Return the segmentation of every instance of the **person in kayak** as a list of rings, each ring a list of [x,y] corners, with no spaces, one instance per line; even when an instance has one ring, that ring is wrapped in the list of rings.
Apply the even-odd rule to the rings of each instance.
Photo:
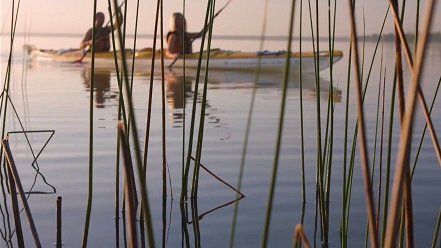
[[[167,40],[167,44],[166,55],[167,57],[176,59],[181,57],[185,53],[192,53],[192,42],[193,40],[202,36],[202,32],[187,32],[187,28],[186,21],[184,17],[181,13],[177,12],[172,14],[170,18],[170,30],[167,34],[166,38]]]
[[[110,41],[109,36],[112,30],[109,24],[103,27],[105,16],[103,12],[97,12],[95,15],[95,27],[94,25],[95,31],[95,52],[106,52],[110,50]],[[93,28],[90,28],[85,34],[80,44],[80,48],[83,49],[87,47],[92,45],[92,36]],[[119,16],[121,21],[119,24],[119,26],[122,24],[122,15],[120,9],[118,9]],[[118,27],[117,20],[116,22],[116,18],[114,22],[114,27]]]

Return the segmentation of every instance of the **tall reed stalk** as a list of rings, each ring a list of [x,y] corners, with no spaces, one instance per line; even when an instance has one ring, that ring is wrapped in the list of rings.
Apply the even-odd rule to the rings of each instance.
[[[124,78],[124,83],[126,95],[127,106],[129,110],[130,116],[133,116],[133,121],[130,122],[132,137],[132,141],[134,146],[135,152],[135,159],[137,167],[138,176],[138,180],[140,185],[141,195],[141,203],[143,214],[143,216],[145,219],[147,241],[150,247],[155,247],[153,231],[153,226],[151,217],[148,197],[147,190],[146,175],[144,174],[143,165],[140,152],[139,138],[136,124],[137,125],[135,116],[133,100],[130,94],[131,91],[130,87],[127,72],[128,72],[125,58],[126,58],[123,41],[122,32],[120,29],[117,29],[118,33],[118,37],[120,49],[120,53],[122,65],[122,75]],[[118,23],[122,21],[118,15],[116,15]],[[114,6],[118,6],[117,0],[114,0]]]
[[[371,183],[369,176],[370,175],[369,164],[368,160],[366,139],[365,128],[365,122],[363,106],[362,101],[362,96],[360,78],[360,66],[358,61],[359,57],[357,39],[357,33],[355,25],[355,17],[353,3],[351,0],[348,0],[349,10],[350,14],[351,30],[351,34],[353,54],[354,74],[354,81],[356,97],[358,118],[359,130],[360,156],[363,175],[364,186],[366,197],[366,206],[367,204],[369,223],[375,223],[376,215],[374,208],[373,201]],[[371,247],[378,247],[378,236],[377,230],[375,225],[371,224],[369,228]]]
[[[197,143],[194,168],[192,186],[192,194],[191,192],[192,197],[197,197],[199,188],[199,174],[202,154],[204,133],[205,119],[206,104],[207,96],[208,80],[209,79],[205,78],[203,87],[202,98],[202,105],[200,109],[200,117],[199,121]],[[214,13],[215,7],[215,0],[208,2],[207,8],[206,19],[211,21],[207,22],[206,20],[207,25],[213,22]],[[210,24],[208,34],[207,51],[207,55],[205,67],[205,75],[208,75],[209,56],[211,44],[212,26]],[[201,48],[203,47],[201,44]]]
[[[333,234],[329,229],[332,225],[331,204],[332,181],[335,176],[335,157],[342,155],[341,188],[340,247],[350,247],[349,243],[352,193],[357,164],[361,166],[367,214],[365,247],[419,246],[414,241],[414,223],[412,191],[412,181],[427,130],[440,166],[441,150],[431,114],[441,83],[440,78],[429,109],[420,83],[428,44],[428,34],[433,23],[432,19],[436,1],[428,0],[420,30],[420,1],[418,0],[415,16],[415,46],[413,52],[403,29],[406,1],[390,0],[370,64],[367,60],[365,33],[360,41],[357,30],[356,5],[354,0],[348,0],[351,32],[349,54],[352,63],[347,65],[343,152],[336,155],[334,140],[338,129],[335,118],[334,79],[333,55],[329,57],[330,65],[329,75],[330,83],[327,102],[323,103],[321,98],[320,59],[318,53],[314,58],[316,139],[315,144],[315,219],[310,222],[304,220],[307,195],[305,160],[306,153],[304,120],[303,77],[300,72],[299,98],[302,200],[301,224],[294,227],[293,247],[300,247],[299,238],[309,247],[306,230],[314,230],[313,245],[328,247]],[[229,246],[234,248],[234,241],[239,235],[236,228],[239,206],[238,200],[245,196],[240,192],[245,167],[260,67],[256,69],[246,126],[236,190],[216,176],[201,163],[203,157],[208,89],[208,69],[216,6],[216,0],[207,1],[202,40],[199,53],[204,54],[206,64],[202,65],[202,55],[199,60],[190,119],[190,128],[187,134],[185,118],[182,133],[182,156],[180,207],[181,215],[182,245],[186,247],[202,247],[204,243],[202,219],[205,215],[235,202],[230,235]],[[153,52],[148,100],[146,126],[142,155],[138,132],[133,96],[134,84],[126,60],[126,20],[122,29],[118,28],[116,36],[112,32],[112,42],[119,93],[117,142],[124,146],[117,148],[115,170],[115,246],[120,247],[119,209],[128,210],[127,216],[123,213],[124,245],[136,248],[140,238],[142,247],[155,247],[154,227],[147,187],[147,158],[150,140],[155,64],[157,54]],[[296,12],[296,0],[291,2],[286,60],[282,82],[277,131],[261,238],[261,247],[270,246],[269,237],[271,225],[284,126],[290,71],[291,46]],[[384,53],[382,48],[376,101],[376,115],[374,136],[371,141],[365,117],[367,113],[365,101],[385,24],[389,15],[391,10],[394,26],[395,65],[390,90],[389,117],[385,119],[387,68],[383,64]],[[198,197],[201,168],[236,191],[236,199],[202,214],[198,207]],[[167,180],[171,183],[171,177],[167,179],[167,160],[165,76],[164,57],[161,53],[161,98],[162,200],[162,247],[167,246]],[[88,194],[82,242],[82,247],[87,247],[92,209],[94,176],[94,120],[95,116],[93,103],[95,83],[93,75],[90,84],[88,155]],[[12,53],[20,4],[12,0],[10,49],[1,99],[0,111],[3,116],[2,136],[6,133],[7,110],[12,107],[17,114],[9,96],[11,75]],[[19,216],[15,216],[15,231],[9,220],[8,204],[12,204],[15,214],[18,210],[16,199],[11,203],[4,197],[0,210],[1,215],[5,218],[0,234],[9,248],[13,246],[12,237],[17,234],[19,248],[24,246]],[[315,9],[310,5],[314,1],[308,0],[309,19],[312,38],[310,42],[314,52],[319,52],[321,47],[321,29],[323,20],[319,1],[315,0]],[[337,1],[327,0],[327,49],[334,52],[336,31]],[[411,169],[411,148],[416,109],[418,102],[426,122]],[[158,33],[163,41],[163,1],[157,0],[153,50],[157,48],[156,40]],[[2,185],[19,186],[18,172],[4,166],[0,178]],[[357,112],[352,144],[350,140],[350,93],[354,93]],[[398,110],[399,116],[400,140],[394,166],[394,114]],[[120,165],[121,153],[125,161],[123,203],[120,202]],[[269,1],[265,0],[264,22],[260,39],[260,50],[263,50]],[[302,53],[303,21],[303,1],[300,1],[300,13],[299,46]],[[434,228],[432,247],[437,245],[441,217],[440,213]],[[23,189],[18,187],[27,215],[31,216]],[[406,83],[405,70],[407,65],[410,70],[411,83],[405,96]],[[33,221],[29,220],[37,248],[41,246]],[[188,185],[191,185],[191,217],[187,213]],[[136,48],[139,4],[138,0],[136,12],[135,36],[133,52]],[[136,225],[136,212],[138,204],[138,196],[141,203],[140,224]],[[91,47],[91,76],[95,69],[95,50]],[[117,0],[108,0],[109,13],[112,17],[112,6],[120,6]],[[12,155],[1,150],[0,156],[13,164]],[[94,0],[93,21],[97,10],[97,0]],[[132,76],[134,71],[135,58],[132,53]],[[378,183],[378,193],[374,194],[374,182]],[[132,155],[137,171],[132,171]],[[132,142],[134,154],[130,154],[129,146]],[[2,187],[3,196],[8,194],[6,187]],[[200,80],[201,73],[205,73],[205,82]],[[185,105],[185,82],[184,78],[183,97]],[[194,230],[190,238],[189,224]],[[3,140],[4,148],[8,147],[7,140]],[[127,18],[127,3],[123,16]],[[117,24],[123,22],[117,14]],[[383,168],[383,149],[386,153]],[[95,29],[91,39],[96,40]],[[165,49],[161,40],[160,51]],[[186,7],[185,0],[183,4],[184,16]],[[373,146],[371,152],[368,146],[371,142]],[[14,187],[9,192],[15,196]],[[388,124],[385,138],[383,131]],[[185,79],[185,58],[184,54],[184,75]],[[190,174],[191,163],[194,167]]]
[[[428,36],[428,32],[430,29],[434,5],[434,1],[429,1],[426,10],[425,17],[419,45],[418,45],[416,62],[413,68],[412,67],[414,76],[408,95],[408,102],[406,105],[406,114],[403,121],[398,157],[397,159],[391,198],[391,204],[389,208],[389,212],[390,214],[387,220],[387,224],[385,244],[387,246],[393,245],[396,237],[397,229],[397,224],[399,209],[399,204],[403,187],[402,183],[403,177],[408,169],[409,165],[408,154],[410,150],[410,143],[412,131],[416,100],[421,74],[421,70],[423,66],[427,40]],[[397,27],[400,27],[397,15],[394,15],[395,19],[395,23]]]
[[[89,110],[89,153],[88,158],[89,158],[88,181],[88,194],[86,210],[84,229],[83,233],[82,246],[84,248],[86,248],[88,243],[88,238],[90,222],[92,208],[93,196],[93,151],[93,140],[94,127],[93,122],[94,116],[93,105],[93,90],[95,86],[94,81],[94,76],[91,77],[90,85],[91,91],[90,89]],[[92,56],[91,61],[91,76],[94,75],[95,65],[94,63],[95,59],[95,49],[92,45],[91,52]],[[92,28],[95,24],[95,13],[97,13],[97,0],[94,0],[94,5],[92,15]],[[95,41],[96,35],[96,31],[93,27],[92,32],[92,43],[96,42]]]
[[[2,115],[2,138],[5,137],[6,131],[7,109],[8,109],[9,95],[11,81],[12,59],[12,53],[14,45],[15,37],[15,32],[17,24],[18,16],[20,8],[20,1],[17,2],[13,0],[9,6],[11,10],[10,29],[9,46],[9,50],[5,74],[2,91],[0,95],[0,115]],[[0,173],[0,179],[2,184],[3,205],[0,204],[0,213],[6,219],[3,222],[3,230],[1,233],[1,235],[6,244],[12,246],[12,239],[15,231],[11,224],[9,210],[7,206],[8,204],[6,196],[7,195],[4,185],[8,184],[8,179],[6,175],[8,175],[8,170],[6,164],[2,165],[3,173]],[[5,158],[4,149],[0,149],[0,158],[3,162]],[[9,182],[12,186],[15,183]],[[4,24],[1,30],[3,31]],[[15,234],[19,236],[19,233]]]
[[[255,107],[256,95],[258,87],[258,82],[260,74],[261,64],[261,59],[259,56],[256,70],[254,76],[254,82],[250,101],[250,105],[247,118],[245,135],[244,138],[244,143],[243,143],[241,159],[237,185],[237,190],[241,191],[242,187],[242,183],[246,161],[246,156],[249,143],[253,112]],[[261,32],[259,49],[261,52],[264,48],[264,42],[266,30],[267,17],[268,13],[268,8],[269,0],[265,0],[264,5],[263,23]],[[234,210],[232,223],[230,232],[230,236],[229,247],[233,247],[234,243],[235,234],[237,218],[239,206],[240,201],[237,201],[234,206]],[[237,197],[241,196],[238,193],[236,196]]]
[[[188,136],[187,156],[186,159],[182,182],[181,197],[180,196],[181,201],[186,200],[188,196],[187,194],[188,186],[189,173],[191,161],[193,150],[193,144],[194,136],[196,121],[196,110],[197,102],[199,91],[199,86],[201,69],[202,57],[199,57],[198,64],[196,74],[196,80],[194,89],[192,110],[192,114],[190,120],[190,128]],[[202,55],[204,49],[206,29],[207,25],[209,25],[208,28],[211,29],[211,26],[209,20],[210,16],[210,12],[212,5],[213,1],[209,0],[207,4],[206,14],[204,24],[204,30],[199,51]],[[196,156],[192,182],[191,195],[193,197],[197,196],[198,172],[199,170],[198,166],[200,162],[200,156]],[[202,101],[201,109],[205,109],[205,101]],[[207,60],[209,55],[209,51],[206,52]],[[203,142],[199,139],[198,145]],[[201,117],[201,123],[203,120]],[[203,137],[198,137],[201,139]],[[185,70],[185,63],[184,68]]]
[[[269,228],[270,224],[273,204],[276,181],[278,171],[279,159],[281,144],[283,130],[283,126],[285,114],[286,99],[287,95],[287,90],[289,75],[290,60],[291,54],[291,44],[294,28],[294,21],[295,5],[296,1],[293,0],[291,6],[291,13],[289,29],[289,35],[287,48],[287,52],[284,70],[284,74],[282,84],[282,95],[280,105],[280,109],[277,135],[274,153],[272,171],[270,181],[268,197],[265,216],[264,228],[262,236],[261,247],[267,247],[268,243]]]

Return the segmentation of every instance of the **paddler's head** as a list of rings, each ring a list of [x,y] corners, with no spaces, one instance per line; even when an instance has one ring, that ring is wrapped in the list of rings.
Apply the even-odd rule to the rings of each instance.
[[[186,31],[186,21],[184,17],[181,13],[177,12],[174,12],[170,18],[170,31],[182,31],[182,30]]]
[[[98,27],[102,27],[104,23],[105,19],[105,16],[103,12],[97,12],[95,16],[95,26]]]

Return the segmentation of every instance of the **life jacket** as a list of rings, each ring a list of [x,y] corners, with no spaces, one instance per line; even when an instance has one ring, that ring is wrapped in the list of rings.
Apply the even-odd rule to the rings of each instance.
[[[182,40],[182,33],[178,33],[177,31],[172,31],[174,32],[168,32],[166,38],[168,40],[170,35],[175,34],[177,38],[176,42],[177,46],[174,46],[178,49],[175,51],[170,51],[173,52],[178,52],[182,54],[183,54],[185,50],[185,54],[192,53],[192,44],[191,39],[187,34],[189,33],[185,32],[184,35],[184,40]],[[182,45],[184,42],[184,51],[182,51]]]
[[[97,28],[96,33],[96,38],[107,39],[109,39],[110,31],[110,29],[106,27],[101,27],[103,28]]]
[[[99,52],[109,51],[110,49],[110,39],[109,37],[110,33],[110,29],[106,27],[104,27],[97,30],[96,31],[95,38],[97,39],[96,44]]]

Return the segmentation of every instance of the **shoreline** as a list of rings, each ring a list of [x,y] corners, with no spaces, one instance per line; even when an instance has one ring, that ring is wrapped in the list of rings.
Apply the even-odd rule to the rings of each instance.
[[[44,37],[82,37],[83,34],[56,33],[16,33],[15,36],[21,37],[25,36]],[[262,38],[260,36],[238,35],[213,35],[212,39],[225,40],[259,40]],[[373,42],[377,42],[379,38],[379,34],[371,34],[373,35],[359,36],[359,41]],[[287,39],[287,36],[275,35],[270,36],[266,36],[265,40],[279,41],[283,41]],[[439,32],[431,34],[430,42],[441,42],[441,33]],[[394,42],[394,34],[387,33],[383,35],[383,42]],[[350,41],[350,37],[333,37],[334,41]],[[151,34],[138,34],[137,37],[142,38],[152,38],[155,37]],[[415,35],[408,35],[408,42],[413,42],[415,39]],[[319,41],[327,41],[330,39],[326,36],[319,37]],[[313,39],[312,37],[302,37],[301,41],[302,40],[307,41],[312,41]],[[2,33],[1,36],[10,36],[10,33]],[[132,38],[135,36],[132,34],[128,34],[125,36]],[[291,38],[295,41],[301,40],[297,37]],[[315,41],[318,37],[314,37]]]

